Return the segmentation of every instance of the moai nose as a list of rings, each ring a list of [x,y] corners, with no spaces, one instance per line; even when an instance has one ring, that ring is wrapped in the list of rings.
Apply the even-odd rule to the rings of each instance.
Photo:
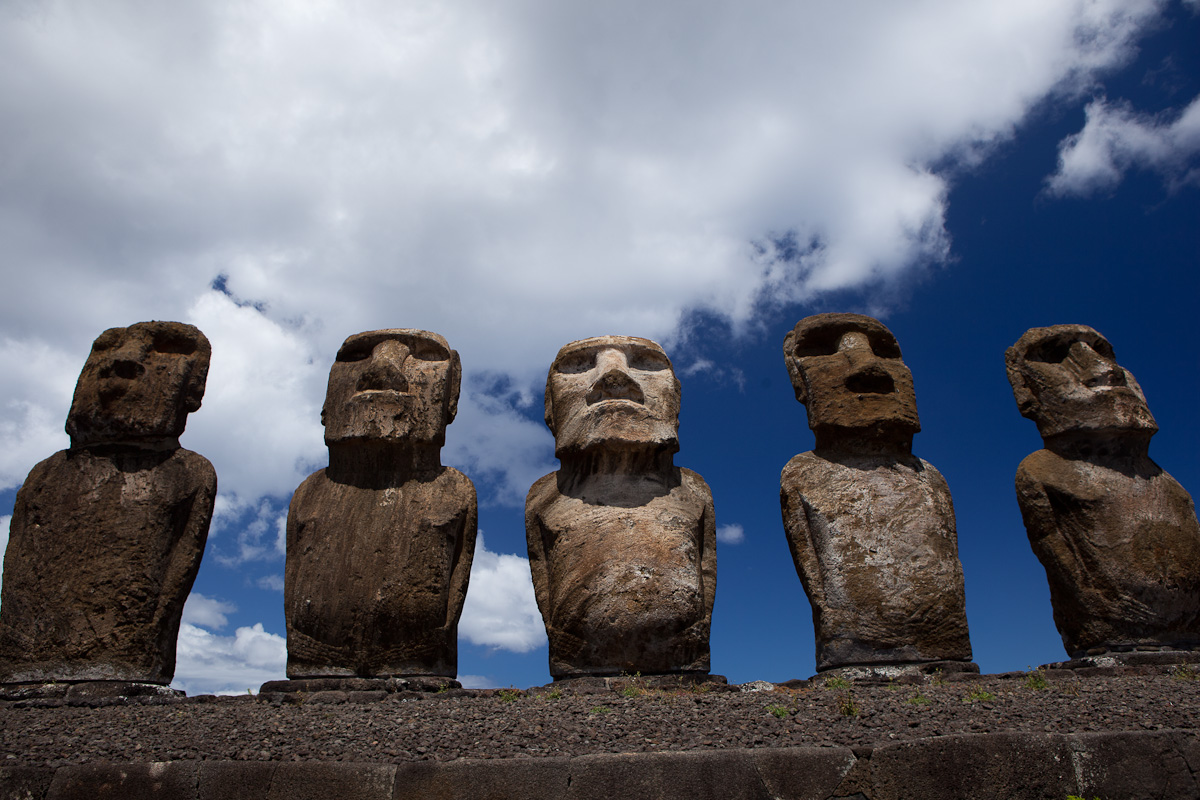
[[[864,333],[853,331],[844,335],[839,343],[839,350],[847,359],[851,368],[845,380],[845,385],[848,390],[857,394],[886,394],[895,390],[895,384],[892,375],[883,365],[872,349],[869,339]]]
[[[402,392],[408,391],[408,383],[403,370],[404,366],[410,355],[410,349],[401,341],[389,339],[376,345],[370,358],[370,364],[364,371],[357,387],[359,391],[370,390],[392,390]]]
[[[1087,387],[1114,386],[1121,386],[1126,385],[1125,371],[1113,361],[1099,354],[1087,343],[1080,341],[1072,344],[1070,351],[1070,358],[1075,364],[1081,380]]]
[[[644,403],[644,394],[639,384],[628,372],[628,367],[624,354],[617,351],[606,351],[597,356],[597,366],[601,374],[593,384],[586,398],[588,405],[605,400],[625,399],[640,403]]]

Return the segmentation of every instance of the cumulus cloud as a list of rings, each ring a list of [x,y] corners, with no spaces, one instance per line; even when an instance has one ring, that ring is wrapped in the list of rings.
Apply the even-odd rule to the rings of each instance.
[[[543,621],[536,603],[528,559],[515,555],[494,553],[486,548],[481,532],[477,540],[468,592],[458,630],[459,638],[473,644],[520,653],[528,652],[547,643]]]
[[[12,519],[11,515],[0,516],[0,553],[6,553],[9,537],[10,524]],[[0,587],[2,587],[2,574],[0,574]]]
[[[716,533],[717,542],[732,545],[740,544],[744,541],[745,535],[743,526],[739,524],[727,524],[718,527]]]
[[[236,566],[249,561],[262,560],[273,561],[282,560],[286,554],[286,530],[287,508],[269,499],[262,499],[253,505],[221,493],[217,499],[210,531],[210,537],[213,556],[221,563],[227,566]],[[234,542],[227,541],[230,534],[235,538]]]
[[[284,577],[279,574],[270,574],[257,579],[256,584],[259,588],[277,592],[281,592],[285,589]]]
[[[1048,94],[1078,92],[1130,55],[1135,38],[1166,0],[1106,0],[805,4],[752,0],[735,5],[674,3],[532,4],[516,0],[333,4],[291,0],[145,3],[51,0],[0,7],[0,118],[0,152],[19,155],[0,163],[0,234],[11,269],[0,304],[0,366],[18,362],[18,378],[0,386],[0,479],[10,486],[66,440],[58,430],[90,340],[106,327],[146,319],[181,319],[200,325],[214,344],[205,406],[190,419],[184,444],[213,460],[230,506],[253,508],[260,497],[283,498],[325,458],[318,418],[328,369],[340,340],[356,331],[398,326],[436,329],[461,352],[466,375],[463,409],[448,436],[447,461],[478,468],[499,501],[515,503],[550,460],[550,441],[529,404],[560,344],[583,336],[614,332],[649,336],[670,345],[689,309],[705,308],[741,329],[764,308],[846,288],[885,284],[947,257],[947,169],[980,161]],[[497,395],[497,375],[513,388]]]
[[[187,598],[182,616],[182,622],[198,626],[220,630],[229,623],[226,615],[237,610],[234,604],[212,598],[192,591]]]
[[[1111,103],[1104,99],[1094,100],[1087,106],[1085,128],[1060,142],[1058,169],[1048,180],[1048,190],[1055,195],[1085,195],[1113,189],[1130,169],[1143,168],[1160,173],[1170,187],[1200,182],[1200,96],[1181,112],[1156,115],[1139,114],[1126,103]]]
[[[286,642],[284,637],[266,632],[261,623],[237,628],[233,636],[222,636],[186,622],[180,626],[177,648],[176,674],[171,686],[186,691],[189,695],[204,694],[242,694],[248,690],[256,693],[260,685],[269,680],[284,679],[286,667]]]

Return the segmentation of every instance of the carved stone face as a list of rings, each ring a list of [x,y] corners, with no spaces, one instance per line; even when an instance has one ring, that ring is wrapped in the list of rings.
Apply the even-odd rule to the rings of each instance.
[[[1111,344],[1100,334],[1086,325],[1058,325],[1028,330],[1006,354],[1007,371],[1021,414],[1035,421],[1043,437],[1078,431],[1105,432],[1138,431],[1156,432],[1158,428],[1136,379],[1116,362]]]
[[[187,414],[199,408],[204,394],[211,352],[209,341],[196,327],[182,323],[153,321],[137,323],[128,327],[108,329],[96,339],[78,380],[66,427],[74,446],[103,443],[131,442],[176,437],[184,431]]]
[[[637,337],[602,336],[572,342],[560,350],[550,370],[546,387],[545,420],[556,438],[556,455],[584,451],[598,445],[666,445],[672,453],[678,450],[678,419],[680,404],[680,384],[663,349],[655,342]]]
[[[909,437],[920,429],[911,373],[902,361],[898,343],[890,331],[875,319],[859,314],[836,313],[815,315],[801,320],[785,338],[784,353],[797,399],[807,407],[810,428],[816,431],[873,431],[890,436]]]
[[[446,427],[456,415],[461,376],[459,356],[439,334],[413,329],[387,329],[356,334],[348,337],[340,349],[331,371],[322,416],[327,444],[356,440],[381,440],[443,445]]]

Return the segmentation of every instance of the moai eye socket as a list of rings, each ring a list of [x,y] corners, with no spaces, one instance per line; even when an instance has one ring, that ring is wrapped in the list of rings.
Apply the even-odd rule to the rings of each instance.
[[[1038,362],[1055,364],[1062,363],[1068,358],[1072,346],[1078,339],[1074,337],[1063,337],[1059,336],[1040,342],[1029,349],[1026,354],[1026,360]]]
[[[196,351],[196,341],[190,336],[174,331],[165,330],[155,332],[151,346],[155,352],[167,354],[190,355]]]
[[[113,328],[107,330],[94,340],[92,347],[93,352],[100,352],[108,350],[119,344],[125,329],[117,328]]]
[[[670,363],[666,356],[658,351],[647,348],[636,348],[627,354],[627,363],[630,368],[643,371],[662,371],[670,368]]]
[[[422,361],[433,362],[439,362],[448,360],[450,356],[448,351],[438,343],[432,340],[417,338],[410,342],[410,354],[415,358]]]
[[[869,339],[873,353],[880,358],[893,359],[897,359],[901,358],[901,353],[897,342],[893,337],[877,332],[869,334]]]
[[[339,362],[349,363],[361,361],[367,359],[372,353],[374,349],[374,342],[360,340],[345,345],[339,350],[335,360]]]
[[[830,328],[818,329],[807,331],[799,338],[794,347],[793,355],[797,358],[834,355],[837,351],[843,331]]]
[[[555,371],[564,374],[581,374],[594,368],[596,364],[596,352],[593,348],[569,354],[561,358],[555,365]]]

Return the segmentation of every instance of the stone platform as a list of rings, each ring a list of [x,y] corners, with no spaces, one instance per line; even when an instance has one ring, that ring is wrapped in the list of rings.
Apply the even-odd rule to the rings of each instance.
[[[857,748],[833,747],[773,748],[487,760],[466,759],[396,764],[319,762],[299,763],[185,761],[90,764],[58,767],[0,767],[0,800],[120,800],[162,798],[185,800],[400,800],[427,798],[450,800],[611,800],[617,798],[677,800],[900,800],[907,797],[928,800],[1101,797],[1105,800],[1200,797],[1200,732],[1169,730],[1065,735],[1026,733],[955,735]]]

